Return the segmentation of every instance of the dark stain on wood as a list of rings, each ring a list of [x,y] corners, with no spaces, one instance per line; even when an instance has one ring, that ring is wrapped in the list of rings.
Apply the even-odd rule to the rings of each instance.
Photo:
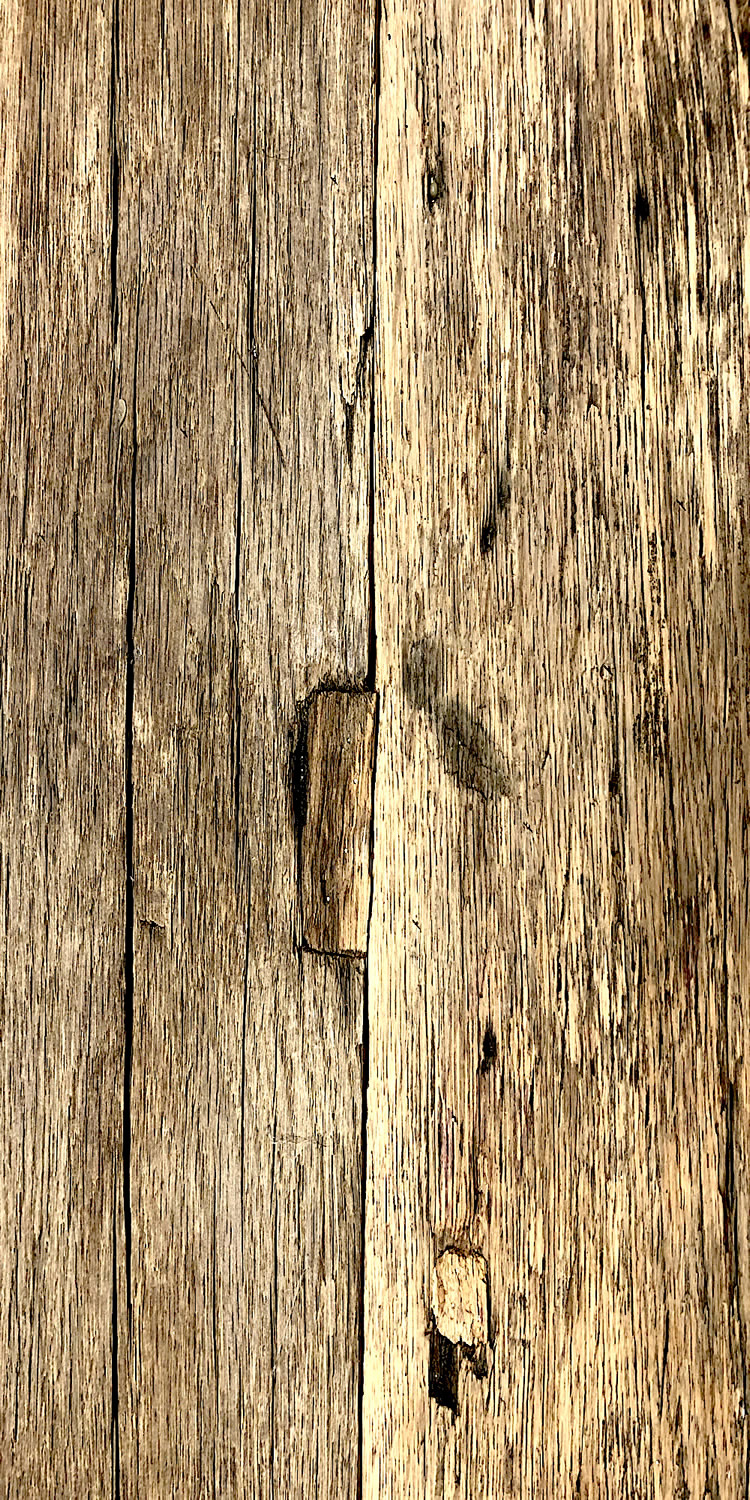
[[[433,1328],[430,1335],[429,1379],[428,1383],[429,1395],[437,1404],[446,1408],[456,1415],[458,1410],[458,1393],[459,1347],[441,1334],[437,1329]]]
[[[482,1058],[480,1066],[481,1075],[486,1075],[494,1065],[498,1056],[498,1047],[497,1038],[492,1023],[488,1022],[484,1034],[482,1046]]]
[[[446,769],[455,781],[465,789],[475,791],[485,798],[512,795],[512,778],[506,758],[492,736],[474,716],[458,694],[450,691],[447,681],[448,674],[439,643],[436,639],[422,638],[405,647],[403,659],[404,687],[408,700],[431,720],[438,737],[442,759]]]
[[[502,463],[497,469],[493,492],[490,497],[483,521],[480,536],[480,554],[487,557],[492,551],[497,540],[501,518],[507,514],[510,501],[510,483],[506,466]]]

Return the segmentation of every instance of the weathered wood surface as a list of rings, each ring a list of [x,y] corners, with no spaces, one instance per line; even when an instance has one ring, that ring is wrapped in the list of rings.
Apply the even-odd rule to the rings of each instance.
[[[33,9],[10,2],[2,8],[0,52],[0,556],[3,560],[0,593],[0,1142],[0,1493],[10,1500],[111,1493],[113,1235],[122,1133],[122,970],[125,918],[123,866],[125,831],[123,774],[127,533],[111,504],[112,412],[108,126],[109,39],[105,14],[93,11],[83,16],[45,4]]]
[[[365,1495],[744,1496],[748,1493],[748,1076],[747,799],[750,764],[748,713],[748,82],[747,39],[730,4],[448,3],[383,6],[378,140],[375,536],[377,679],[381,697],[376,785],[373,908],[369,950],[370,1044],[367,1156],[363,1473]],[[486,1364],[458,1353],[456,1414],[429,1394],[432,1266],[447,1246],[487,1257],[491,1314]]]
[[[409,1495],[747,1496],[750,1485],[747,1328],[750,1309],[747,864],[748,692],[748,15],[734,0],[380,5],[141,6],[36,8],[5,0],[1,47],[0,343],[3,365],[0,491],[0,858],[2,1071],[0,1491],[4,1496]],[[370,934],[366,959],[307,951],[294,764],[305,713],[319,688],[379,689]],[[356,900],[321,948],[361,934],[369,890],[361,877]],[[316,749],[316,808],[303,853],[329,858],[310,836],[331,815]]]
[[[363,962],[303,954],[291,772],[299,706],[322,681],[359,685],[368,674],[374,72],[374,18],[370,7],[145,7],[123,0],[110,9],[3,12],[3,324],[4,386],[3,547],[2,894],[4,915],[2,1285],[9,1335],[2,1371],[2,1490],[5,1495],[354,1494],[358,1478]]]
[[[132,1320],[122,1303],[120,1378],[122,1495],[352,1494],[357,1483],[363,970],[302,954],[291,771],[299,705],[321,681],[363,682],[368,668],[369,377],[361,356],[372,314],[373,25],[367,8],[166,6],[160,12],[120,0],[115,116],[121,180],[117,296],[122,313],[118,366],[131,464],[134,538],[133,825],[134,906],[131,1201],[132,1209]]]

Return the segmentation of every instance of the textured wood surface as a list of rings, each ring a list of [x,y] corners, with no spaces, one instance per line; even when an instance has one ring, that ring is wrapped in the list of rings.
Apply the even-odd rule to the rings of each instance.
[[[366,956],[371,884],[372,785],[375,753],[376,705],[375,694],[324,691],[315,695],[307,708],[303,753],[300,759],[300,818],[303,822],[300,851],[302,892],[303,936],[306,946],[315,951]]]
[[[377,680],[381,696],[376,788],[373,908],[369,950],[370,1086],[368,1101],[363,1469],[365,1496],[745,1496],[748,1492],[748,1072],[747,799],[750,764],[748,725],[748,65],[733,4],[438,4],[383,7],[378,141],[375,536]],[[486,1373],[457,1349],[456,1413],[430,1394],[432,1266],[446,1248],[487,1258],[491,1338]]]
[[[750,399],[748,381],[750,22],[744,0],[499,0],[312,4],[32,6],[9,0],[0,8],[0,422],[0,640],[0,1131],[0,1493],[7,1498],[229,1496],[747,1497],[750,1492],[750,1152],[748,884]],[[297,754],[312,705],[347,694],[370,715],[379,692],[367,957],[308,951]],[[304,845],[331,815],[338,736],[313,722],[313,811]],[[319,946],[362,952],[369,893],[368,877]]]
[[[110,183],[108,141],[110,43],[106,13],[77,14],[44,4],[33,11],[10,2],[0,18],[0,568],[0,1304],[0,1494],[12,1500],[41,1500],[112,1493],[114,1203],[121,1189],[125,800],[123,774],[127,531],[112,501],[111,468],[117,462],[113,410],[110,286]]]
[[[368,649],[369,404],[362,343],[372,315],[373,26],[369,12],[314,5],[303,9],[166,5],[161,14],[121,0],[116,114],[121,176],[117,287],[121,310],[120,393],[128,408],[134,537],[133,828],[134,905],[131,1201],[132,1213],[132,1317],[120,1325],[122,1495],[352,1493],[357,1482],[363,971],[303,956],[291,774],[298,706],[321,680],[363,681]]]
[[[123,0],[110,11],[3,12],[3,412],[4,669],[2,693],[3,1109],[2,1286],[10,1339],[2,1367],[3,1495],[353,1494],[357,1488],[364,964],[303,954],[291,773],[299,707],[322,681],[358,686],[368,674],[374,72],[374,15],[369,7],[145,7]]]

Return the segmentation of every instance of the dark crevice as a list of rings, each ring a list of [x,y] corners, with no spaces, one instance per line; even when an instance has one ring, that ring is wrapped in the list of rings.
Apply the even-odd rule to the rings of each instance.
[[[111,314],[112,336],[113,346],[117,343],[119,323],[119,309],[117,291],[117,270],[119,219],[119,201],[120,179],[119,157],[116,144],[113,144],[112,155],[111,188],[111,209],[112,219],[110,273],[111,279]]]
[[[372,242],[373,264],[372,319],[361,340],[358,370],[362,367],[369,342],[373,341],[370,414],[368,565],[369,599],[368,666],[366,687],[374,691],[376,678],[375,565],[374,556],[375,530],[375,414],[376,390],[374,344],[377,309],[378,281],[377,189],[378,185],[381,70],[382,0],[375,0],[374,66],[375,73],[374,94]]]
[[[238,880],[239,868],[240,825],[240,775],[241,753],[241,699],[239,683],[240,589],[242,527],[242,469],[241,454],[238,454],[238,471],[235,526],[234,633],[232,672],[233,709],[232,732],[233,776],[235,823],[235,884]]]
[[[119,70],[119,0],[114,0],[111,52],[110,81],[110,122],[111,168],[110,186],[111,202],[110,277],[110,295],[112,338],[114,346],[117,342],[119,323],[119,307],[117,287],[119,228],[120,168],[117,140],[117,101]]]
[[[642,230],[650,215],[648,200],[642,185],[638,183],[635,197],[634,210],[636,230],[637,263],[641,305],[641,335],[640,339],[641,357],[641,401],[643,428],[642,440],[645,444],[646,380],[647,348],[647,315],[643,255]]]
[[[720,1193],[723,1209],[725,1249],[729,1262],[730,1298],[730,1318],[733,1309],[736,1321],[743,1405],[747,1411],[748,1400],[746,1334],[743,1322],[740,1289],[740,1254],[735,1152],[735,1129],[736,1093],[734,1080],[729,1077],[730,1057],[728,933],[729,923],[729,853],[730,831],[729,804],[728,797],[725,806],[723,890],[723,938],[722,971],[723,1009],[721,1044],[721,1066],[726,1115],[725,1132],[724,1188]],[[750,1439],[745,1439],[745,1460],[744,1491],[746,1499],[750,1493]]]
[[[354,437],[354,424],[355,402],[354,398],[351,402],[344,399],[345,421],[345,439],[347,455],[350,471],[353,463]]]
[[[460,1348],[440,1333],[437,1328],[433,1328],[430,1337],[430,1349],[428,1387],[429,1397],[456,1415],[458,1408],[458,1381]]]
[[[124,1023],[125,1029],[123,1123],[123,1180],[126,1287],[129,1326],[132,1334],[132,1286],[131,1267],[132,1245],[131,1172],[131,1111],[134,1005],[134,812],[133,789],[133,726],[135,663],[134,627],[136,576],[136,497],[137,475],[137,385],[140,296],[140,265],[139,261],[135,320],[132,408],[133,420],[130,497],[128,583],[126,619],[125,769],[126,825],[126,896],[124,974]]]
[[[368,659],[366,687],[374,691],[376,678],[376,622],[375,599],[375,497],[374,489],[375,445],[375,376],[373,367],[372,397],[370,425],[370,487],[368,541],[369,626],[368,633]]]
[[[257,462],[257,407],[258,389],[255,332],[255,287],[257,270],[257,91],[254,88],[253,109],[253,171],[251,221],[249,259],[249,286],[247,320],[247,343],[249,359],[246,369],[249,375],[250,389],[251,471],[255,474]]]
[[[110,182],[111,231],[110,240],[110,303],[112,346],[112,403],[117,379],[115,358],[119,328],[118,266],[120,195],[120,166],[117,142],[117,108],[119,77],[119,0],[113,0],[110,75],[110,149],[111,153]],[[117,1228],[118,1198],[116,1173],[113,1188],[112,1289],[111,1376],[111,1471],[113,1500],[120,1500],[119,1367],[117,1257]],[[115,460],[113,491],[115,498],[115,535],[116,531],[116,494],[118,479],[118,466]],[[127,993],[125,1003],[125,1050],[127,1056]],[[128,921],[126,893],[126,955]],[[126,785],[127,781],[127,731],[126,727]],[[131,948],[132,944],[132,910],[130,916]],[[127,675],[126,671],[126,726],[127,722]],[[110,411],[110,437],[112,430],[112,411]],[[127,817],[126,813],[126,849],[127,845]],[[127,991],[127,960],[125,967]]]
[[[375,570],[376,450],[376,398],[375,337],[378,285],[378,187],[381,68],[382,0],[375,0],[374,31],[373,178],[372,213],[372,313],[370,323],[361,340],[357,376],[363,368],[368,346],[372,341],[369,458],[368,530],[367,555],[369,609],[367,673],[365,687],[372,692],[376,690],[376,656],[377,648]],[[363,982],[362,1049],[361,1167],[360,1236],[358,1428],[357,1494],[360,1500],[363,1492],[364,1431],[363,1414],[365,1347],[365,1269],[368,1144],[368,1096],[370,1064],[369,979],[369,957],[366,957]],[[379,731],[379,699],[376,698],[371,799],[370,863],[370,902],[368,914],[366,950],[368,955],[372,912],[373,888],[375,786]]]
[[[307,817],[309,772],[307,740],[309,713],[311,698],[309,697],[298,705],[296,728],[293,739],[291,769],[291,789],[293,813],[298,844],[300,843]],[[302,862],[298,857],[298,865]]]

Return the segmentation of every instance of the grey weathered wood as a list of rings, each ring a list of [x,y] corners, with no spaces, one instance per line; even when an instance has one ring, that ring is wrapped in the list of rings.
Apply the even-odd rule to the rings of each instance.
[[[365,956],[371,888],[372,783],[375,751],[376,701],[374,693],[329,691],[316,694],[306,708],[305,741],[299,767],[302,832],[300,853],[304,942],[310,949],[326,953]]]
[[[124,893],[124,744],[126,529],[112,498],[112,474],[118,463],[118,436],[112,417],[110,269],[109,8],[84,14],[65,3],[32,9],[10,2],[0,20],[0,557],[0,1241],[0,1492],[10,1500],[112,1493],[113,1245],[122,1130]]]
[[[748,928],[747,924],[748,688],[748,60],[733,4],[445,3],[383,7],[377,209],[375,562],[379,727],[371,935],[363,1462],[365,1495],[746,1496],[748,1479]],[[488,1262],[491,1336],[486,1373],[457,1350],[456,1414],[429,1396],[433,1266],[445,1249],[482,1254]]]
[[[369,606],[367,567],[370,404],[368,327],[372,314],[373,17],[368,7],[196,7],[167,3],[161,13],[121,0],[116,115],[121,180],[118,288],[121,322],[118,398],[126,404],[134,506],[133,727],[134,996],[132,1066],[132,1328],[120,1302],[122,1496],[353,1494],[357,1485],[363,969],[303,955],[291,765],[299,706],[323,680],[359,684],[367,673]]]

